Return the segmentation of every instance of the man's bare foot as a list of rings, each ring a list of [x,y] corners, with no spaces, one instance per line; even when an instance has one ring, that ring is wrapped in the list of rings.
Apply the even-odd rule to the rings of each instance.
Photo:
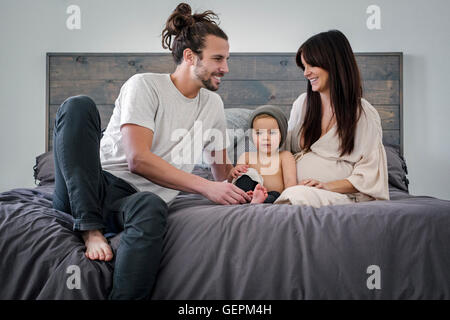
[[[266,189],[262,186],[259,184],[257,184],[253,192],[253,197],[251,203],[263,203],[266,199],[268,196],[267,189]]]
[[[98,230],[90,230],[82,232],[82,236],[86,246],[86,254],[85,252],[86,257],[92,260],[96,260],[109,261],[113,258],[113,254],[112,250],[103,234]]]

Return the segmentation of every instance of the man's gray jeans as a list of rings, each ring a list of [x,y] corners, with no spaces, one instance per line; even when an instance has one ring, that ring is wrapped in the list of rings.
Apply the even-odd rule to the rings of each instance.
[[[103,170],[101,166],[99,151],[101,134],[100,116],[94,101],[87,96],[80,95],[66,99],[59,108],[56,115],[53,139],[53,145],[55,164],[55,188],[53,196],[53,208],[71,214],[74,219],[74,230],[81,231],[98,229],[105,233],[115,233],[122,232],[118,249],[114,258],[114,266],[113,286],[109,299],[148,299],[155,281],[161,258],[163,239],[166,230],[168,206],[160,197],[150,192],[138,192],[125,181]]]

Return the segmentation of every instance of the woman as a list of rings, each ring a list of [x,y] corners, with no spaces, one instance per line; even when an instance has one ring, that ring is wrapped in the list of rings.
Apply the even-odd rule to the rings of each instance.
[[[324,205],[341,204],[372,200],[389,200],[386,156],[382,140],[382,131],[380,118],[377,111],[369,102],[362,98],[362,86],[358,67],[351,47],[347,39],[340,31],[332,30],[315,35],[299,47],[296,57],[297,65],[302,69],[307,80],[307,92],[299,96],[293,105],[288,125],[288,137],[286,146],[295,156],[297,168],[297,177],[298,185],[288,188],[282,193],[275,203],[287,203],[319,207]]]

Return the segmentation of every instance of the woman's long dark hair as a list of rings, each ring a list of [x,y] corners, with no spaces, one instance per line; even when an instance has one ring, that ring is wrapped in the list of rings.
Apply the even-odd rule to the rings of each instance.
[[[296,63],[301,69],[306,70],[301,60],[301,54],[307,64],[325,69],[329,74],[329,83],[331,104],[336,116],[337,128],[338,135],[340,139],[340,146],[341,156],[353,152],[355,136],[357,122],[362,111],[361,101],[362,95],[362,89],[360,73],[351,47],[349,42],[343,33],[337,30],[331,30],[329,31],[320,33],[310,38],[299,47],[296,57]],[[312,91],[312,87],[309,81],[307,81],[307,101],[305,118],[302,127],[300,131],[304,138],[304,149],[309,150],[313,143],[317,141],[321,135],[321,125],[322,111],[320,93]]]
[[[180,3],[169,17],[162,32],[162,48],[171,50],[174,60],[177,65],[181,63],[183,59],[183,51],[188,47],[202,59],[202,50],[205,46],[204,42],[207,35],[213,35],[228,40],[227,36],[214,20],[219,18],[214,12],[208,10],[202,13],[192,14],[191,7],[185,3]]]

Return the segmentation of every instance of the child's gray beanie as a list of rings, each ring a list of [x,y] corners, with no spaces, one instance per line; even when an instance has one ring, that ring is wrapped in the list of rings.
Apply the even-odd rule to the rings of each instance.
[[[280,149],[286,139],[288,126],[288,121],[286,117],[281,108],[273,105],[264,105],[255,109],[250,116],[249,128],[253,128],[253,120],[258,116],[264,114],[270,115],[272,117],[277,121],[279,128],[281,136],[280,145]]]

